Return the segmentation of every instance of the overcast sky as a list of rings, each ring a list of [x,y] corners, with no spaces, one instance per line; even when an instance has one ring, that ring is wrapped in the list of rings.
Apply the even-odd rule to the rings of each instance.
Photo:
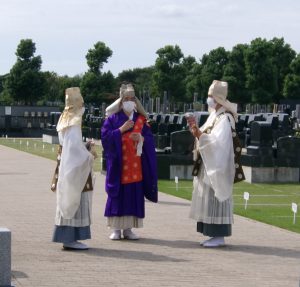
[[[269,40],[275,37],[283,37],[297,53],[300,53],[300,1],[296,0],[104,0],[0,0],[0,75],[7,74],[16,60],[15,52],[20,40],[30,38],[36,43],[36,55],[42,55],[42,71],[56,71],[60,76],[65,74],[72,76],[86,72],[87,68],[85,56],[88,50],[98,41],[104,42],[113,52],[112,56],[104,67],[105,71],[110,70],[115,76],[124,69],[154,65],[157,50],[166,45],[179,45],[185,56],[192,55],[198,60],[206,53],[213,49],[221,46],[228,50],[240,43],[248,43],[256,37],[261,37]]]

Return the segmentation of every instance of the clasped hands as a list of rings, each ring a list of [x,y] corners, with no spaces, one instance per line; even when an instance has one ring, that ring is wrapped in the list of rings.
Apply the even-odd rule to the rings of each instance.
[[[94,156],[94,160],[95,159],[99,156],[98,155],[95,148],[95,142],[92,140],[90,140],[86,142],[86,147],[89,152]]]
[[[118,129],[122,132],[120,133],[123,133],[131,129],[134,125],[134,121],[130,120],[128,120]],[[141,134],[142,133],[132,132],[129,137],[136,143],[140,141],[140,137],[143,142],[144,138]]]

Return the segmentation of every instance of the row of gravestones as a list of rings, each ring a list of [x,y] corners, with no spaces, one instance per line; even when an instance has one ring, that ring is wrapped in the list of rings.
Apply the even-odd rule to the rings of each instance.
[[[251,138],[252,122],[264,122],[265,127],[272,135],[272,139],[273,143],[276,143],[277,139],[281,137],[290,135],[293,133],[292,126],[289,115],[287,114],[279,114],[263,113],[261,114],[244,114],[239,116],[238,122],[236,125],[236,129],[243,146],[246,147],[251,144]]]
[[[288,114],[274,114],[266,113],[264,114],[241,114],[236,125],[236,129],[243,147],[246,147],[251,144],[251,123],[255,121],[264,122],[268,130],[272,135],[273,144],[276,144],[278,138],[292,134],[292,126]],[[169,149],[172,144],[171,141],[171,134],[178,131],[187,130],[187,122],[185,116],[181,114],[150,114],[149,116],[151,124],[151,128],[155,141],[155,145],[157,149]],[[90,138],[100,139],[101,131],[101,127],[105,119],[101,117],[89,116],[84,120],[85,124],[83,130],[83,137]],[[199,126],[203,125],[209,116],[208,112],[196,112],[197,122]]]
[[[282,129],[283,136],[278,137],[274,141],[274,130],[270,122],[264,121],[255,121],[251,123],[249,146],[248,144],[247,149],[247,153],[243,155],[242,154],[241,163],[246,166],[259,167],[271,167],[275,166],[282,167],[300,167],[300,138],[290,135],[285,135],[289,132]],[[287,131],[289,128],[287,125]]]
[[[300,138],[292,136],[285,136],[277,139],[276,146],[273,142],[272,128],[268,122],[254,121],[251,125],[250,141],[251,145],[247,146],[247,152],[241,156],[241,163],[243,166],[254,167],[273,167],[300,168]],[[171,179],[170,168],[173,166],[191,166],[193,162],[192,155],[192,151],[194,147],[194,138],[188,130],[184,130],[171,133],[170,140],[170,147],[163,150],[158,150],[157,154],[159,178],[167,179]]]
[[[268,127],[272,135],[272,139],[275,144],[278,138],[292,134],[292,125],[288,114],[276,114],[267,113],[263,114],[245,114],[239,115],[238,121],[236,125],[236,129],[240,139],[243,147],[246,147],[251,144],[251,123],[255,121],[265,122]],[[184,115],[165,115],[157,114],[155,115],[150,115],[151,120],[152,118],[151,128],[154,135],[156,146],[159,149],[164,149],[171,146],[171,135],[173,132],[185,130],[187,129],[187,123]],[[198,126],[202,126],[210,115],[206,112],[199,112],[195,113],[197,120]]]
[[[171,146],[171,134],[178,131],[182,131],[187,130],[187,121],[185,115],[181,114],[150,114],[149,117],[151,121],[151,129],[154,136],[155,144],[158,149],[164,149]],[[208,112],[194,112],[196,117],[198,126],[202,126],[205,122],[209,116]]]

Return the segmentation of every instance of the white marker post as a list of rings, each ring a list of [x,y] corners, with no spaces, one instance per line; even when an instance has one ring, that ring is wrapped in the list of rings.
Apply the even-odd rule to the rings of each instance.
[[[27,146],[27,150],[29,146],[29,144],[28,140],[26,144]]]
[[[36,149],[37,145],[38,144],[34,143],[34,149]]]
[[[178,192],[178,176],[175,176],[176,192],[177,190]]]
[[[52,152],[54,152],[54,147],[52,147]]]
[[[249,195],[250,196],[248,192],[244,192],[245,207],[245,211],[247,208],[247,203],[249,199]]]
[[[297,204],[296,203],[292,203],[292,210],[294,214],[293,220],[293,224],[297,223],[296,222],[296,218],[297,208]]]

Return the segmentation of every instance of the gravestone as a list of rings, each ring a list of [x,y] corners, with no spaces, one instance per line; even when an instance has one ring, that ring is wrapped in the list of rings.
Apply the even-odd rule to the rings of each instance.
[[[270,123],[273,130],[274,128],[275,130],[278,129],[279,125],[279,119],[278,115],[274,114],[270,114],[265,116],[266,121]]]
[[[194,145],[194,138],[190,132],[191,131],[184,130],[183,131],[179,131],[171,133],[170,143],[171,149],[172,154],[189,154],[192,152]]]
[[[285,136],[287,137],[282,137],[278,139],[277,144],[277,162],[278,166],[291,167],[300,167],[300,138],[289,136]]]
[[[0,228],[0,286],[7,287],[11,286],[11,233],[9,229],[5,228]]]
[[[258,121],[258,122],[255,121],[251,123],[250,144],[247,148],[247,155],[242,156],[241,160],[243,165],[252,166],[274,166],[274,160],[273,149],[272,144],[273,144],[271,123],[265,122]]]
[[[170,142],[171,150],[168,150],[168,154],[165,149],[165,153],[157,153],[157,159],[158,177],[161,179],[172,179],[176,176],[180,179],[192,179],[192,169],[193,165],[192,152],[194,144],[194,138],[190,132],[191,131],[184,130],[171,133],[170,138],[171,138]]]
[[[272,128],[271,123],[262,121],[253,121],[251,124],[250,140],[251,146],[267,147],[271,147],[273,142],[272,135]]]

